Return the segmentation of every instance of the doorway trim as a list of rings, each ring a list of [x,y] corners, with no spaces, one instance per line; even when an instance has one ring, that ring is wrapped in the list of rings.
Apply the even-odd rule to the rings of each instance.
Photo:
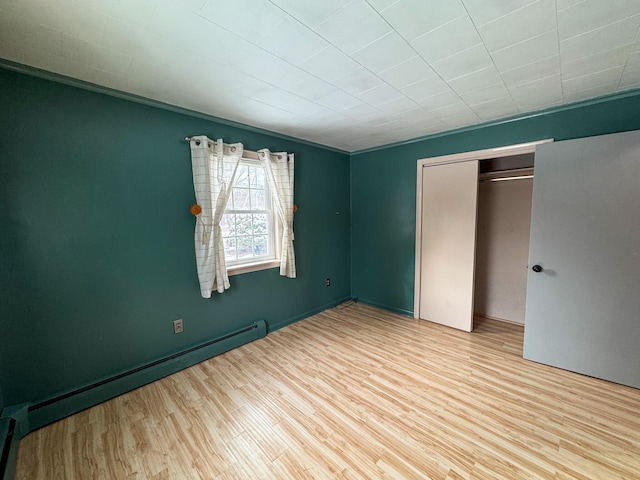
[[[415,254],[414,311],[414,318],[419,319],[420,315],[421,269],[422,235],[422,206],[423,182],[422,169],[427,166],[439,165],[462,162],[473,160],[479,160],[517,155],[530,153],[534,153],[538,145],[555,141],[551,138],[542,140],[525,143],[446,155],[442,156],[425,158],[417,161],[416,209],[416,231]]]

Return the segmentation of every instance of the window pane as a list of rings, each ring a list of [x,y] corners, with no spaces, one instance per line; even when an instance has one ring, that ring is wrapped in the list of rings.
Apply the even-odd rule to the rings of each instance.
[[[251,208],[254,210],[266,210],[265,201],[265,190],[251,190]]]
[[[240,164],[236,175],[236,179],[235,186],[240,187],[249,187],[249,181],[248,174],[249,166]]]
[[[238,258],[252,257],[252,242],[253,238],[254,237],[250,236],[237,237],[237,254]]]
[[[227,237],[235,235],[235,215],[231,214],[224,214],[222,218],[220,223],[222,231],[222,236]]]
[[[236,214],[236,234],[244,236],[253,234],[252,221],[252,214]]]
[[[246,210],[250,209],[249,200],[249,188],[233,188],[233,209],[238,210]]]
[[[253,214],[253,235],[263,235],[268,234],[268,214]]]
[[[265,188],[265,176],[264,167],[256,167],[256,170],[254,178],[252,178],[252,187],[263,189]]]
[[[229,182],[235,168],[235,162],[231,161],[227,161],[223,162],[223,177],[226,182]],[[241,166],[238,166],[238,169],[237,171],[239,174]],[[217,177],[217,172],[215,174]]]
[[[268,236],[255,236],[254,239],[254,256],[261,256],[269,254],[268,247]]]
[[[234,260],[237,258],[236,253],[236,239],[234,238],[225,238],[224,241],[224,247],[226,260]]]

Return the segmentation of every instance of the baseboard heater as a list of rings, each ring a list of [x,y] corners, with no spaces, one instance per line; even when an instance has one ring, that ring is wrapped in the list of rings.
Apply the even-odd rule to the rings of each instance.
[[[155,361],[127,371],[108,377],[85,386],[68,391],[29,405],[28,410],[28,426],[24,430],[29,432],[65,417],[142,386],[247,343],[266,336],[266,323],[263,319],[248,326],[220,337],[192,347]]]

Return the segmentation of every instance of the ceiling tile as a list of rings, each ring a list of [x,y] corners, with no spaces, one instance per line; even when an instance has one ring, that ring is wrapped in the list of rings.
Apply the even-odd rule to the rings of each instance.
[[[97,44],[88,42],[77,38],[67,34],[63,34],[62,48],[64,57],[82,64],[86,65],[118,75],[125,76],[132,61],[132,56],[127,55],[113,50],[109,50]]]
[[[321,105],[310,101],[281,89],[272,87],[251,95],[253,99],[295,114],[302,116],[308,115],[323,108]]]
[[[474,112],[471,109],[467,112],[462,113],[452,116],[442,117],[442,121],[447,125],[448,129],[453,129],[460,128],[477,123],[481,121],[480,117]]]
[[[376,108],[377,112],[366,117],[359,119],[357,123],[362,127],[366,127],[383,124],[395,121],[395,118],[388,114],[381,111]]]
[[[136,57],[141,58],[147,62],[158,65],[169,65],[182,62],[184,57],[192,54],[172,42],[170,38],[162,36],[146,31],[136,38],[136,43],[135,50],[130,54]]]
[[[69,9],[54,9],[53,11],[55,16],[52,20],[59,30],[80,39],[96,43],[100,41],[104,34],[106,24],[109,17],[98,12],[75,8]]]
[[[419,107],[415,108],[414,104],[414,108],[410,110],[402,112],[396,115],[394,115],[403,122],[416,122],[420,121],[423,125],[429,122],[439,122],[439,119],[429,112],[427,108]]]
[[[114,18],[110,18],[105,27],[105,32],[99,43],[106,48],[118,51],[123,53],[132,55],[136,53],[146,31],[140,29],[138,25]]]
[[[509,90],[514,101],[521,110],[534,110],[561,103],[563,99],[562,94],[561,75],[555,75],[555,76],[544,78],[536,81],[510,88]]]
[[[360,104],[359,100],[352,96],[342,91],[337,90],[317,100],[317,103],[338,112]]]
[[[428,121],[425,123],[417,121],[409,125],[415,128],[416,133],[419,137],[423,137],[431,134],[441,132],[446,130],[446,125],[441,120],[436,118],[434,121]],[[413,135],[414,138],[417,135]]]
[[[536,36],[556,27],[556,19],[555,0],[539,0],[482,26],[478,27],[478,31],[489,51],[493,52]]]
[[[564,92],[572,92],[594,88],[602,85],[615,83],[616,85],[621,79],[624,68],[624,65],[620,65],[606,70],[574,78],[567,80],[563,79],[563,88]]]
[[[135,23],[141,26],[147,26],[158,3],[158,0],[138,0],[116,1],[92,0],[82,0],[82,6],[115,18],[125,20],[131,23]],[[79,4],[76,0],[50,0],[46,3],[55,3],[55,9],[62,13],[67,12],[73,9],[80,9]],[[36,3],[43,3],[39,1]]]
[[[384,83],[381,79],[362,66],[334,80],[332,84],[337,87],[352,95],[355,95],[375,87]]]
[[[265,79],[269,83],[289,91],[291,91],[303,81],[309,78],[309,73],[292,64],[285,61],[277,57],[265,57],[264,61],[259,61],[254,64],[254,69],[247,71],[258,78]]]
[[[200,15],[210,21],[252,42],[258,42],[265,37],[273,29],[288,17],[286,13],[268,0],[236,0],[232,1],[218,0],[210,0],[201,11]]]
[[[468,92],[460,95],[465,102],[472,107],[476,105],[491,101],[492,99],[509,97],[509,93],[505,85],[502,82],[497,84]]]
[[[493,66],[493,62],[484,45],[479,44],[446,58],[432,64],[433,69],[445,80],[449,80],[455,78],[480,70]]]
[[[20,17],[11,13],[0,10],[0,44],[12,44],[21,47],[30,52],[40,52],[60,56],[62,55],[62,34],[58,31]]]
[[[379,77],[391,85],[397,88],[401,88],[424,79],[437,75],[430,66],[419,56],[415,56],[410,59],[378,74]]]
[[[359,50],[351,55],[353,59],[357,61],[362,65],[375,73],[379,73],[414,57],[416,53],[410,45],[401,37],[395,32],[391,32]]]
[[[572,91],[574,90],[565,91],[564,93],[565,101],[570,102],[576,102],[601,96],[611,94],[617,91],[618,84],[617,80],[616,82],[609,84],[599,85],[588,89],[580,90]]]
[[[635,71],[640,70],[640,51],[634,51],[628,55],[625,71]],[[637,47],[640,48],[640,45]]]
[[[520,112],[518,109],[510,95],[499,98],[495,98],[489,101],[472,106],[473,110],[485,121],[514,115]]]
[[[328,125],[338,120],[347,118],[347,117],[329,108],[325,108],[317,111],[311,114],[305,116],[301,121],[306,124],[317,126],[321,126]]]
[[[389,7],[382,12],[383,17],[392,25],[395,30],[410,43],[418,37],[435,29],[456,18],[466,14],[466,10],[460,0],[450,0],[438,2],[430,2],[422,0],[400,0]]]
[[[361,119],[375,116],[379,116],[381,113],[379,110],[365,103],[362,102],[342,111],[342,114],[354,119]]]
[[[177,79],[175,75],[171,70],[158,65],[152,64],[142,59],[134,58],[127,73],[127,79],[133,80],[132,84],[137,82],[141,87],[145,85],[152,87],[154,91],[158,91],[162,89],[174,88],[174,84]]]
[[[386,84],[382,84],[378,86],[357,95],[358,98],[367,103],[373,106],[377,106],[387,102],[399,99],[404,97],[404,95],[392,87]]]
[[[250,73],[256,69],[264,68],[265,63],[275,56],[251,42],[228,31],[223,31],[224,33],[218,38],[215,44],[215,48],[202,48],[199,53],[203,57],[208,59],[217,61],[221,66],[229,66]]]
[[[158,0],[158,5],[163,2],[173,3],[178,5],[185,9],[195,13],[197,13],[201,11],[208,1],[209,0]],[[156,6],[157,11],[158,6]]]
[[[449,86],[438,76],[430,77],[402,88],[401,90],[405,95],[414,100],[417,100],[450,90]]]
[[[311,74],[316,76],[328,82],[331,82],[340,77],[352,71],[361,67],[358,63],[332,45],[330,45],[305,61],[299,65],[300,67]]]
[[[410,99],[406,97],[402,97],[376,106],[378,110],[391,115],[398,115],[402,113],[414,110],[420,106]]]
[[[317,27],[316,31],[328,41],[346,53],[351,54],[389,33],[393,30],[365,0],[354,0],[342,9],[326,20]]]
[[[579,3],[585,2],[587,0],[556,0],[558,13],[559,12],[567,8],[569,8]]]
[[[564,40],[625,19],[631,16],[640,14],[640,3],[636,0],[586,0],[571,7],[558,11],[558,28],[560,40]]]
[[[536,0],[462,0],[476,26],[480,26],[488,23],[534,2]]]
[[[547,58],[559,55],[557,32],[556,30],[550,30],[540,35],[500,50],[490,52],[494,62],[499,71],[506,71],[534,63]]]
[[[310,28],[315,28],[338,11],[348,4],[352,0],[329,0],[315,1],[285,0],[271,0],[272,2]]]
[[[316,77],[310,76],[291,89],[291,92],[308,99],[312,101],[315,101],[337,90],[336,87]]]
[[[625,70],[625,71],[618,86],[618,90],[625,90],[633,88],[640,88],[640,69],[636,70]]]
[[[475,112],[463,101],[461,100],[456,103],[440,108],[430,110],[434,115],[443,120],[450,117],[457,117],[463,115],[472,116],[476,116]]]
[[[449,105],[455,104],[461,101],[460,96],[453,91],[449,89],[440,93],[433,95],[417,100],[418,104],[430,110],[445,107]]]
[[[563,62],[588,56],[635,42],[640,24],[640,15],[635,15],[626,19],[567,39],[560,42],[560,48],[561,58]]]
[[[476,29],[468,15],[463,15],[413,40],[411,44],[416,50],[427,62],[431,64],[481,43],[480,38]]]
[[[457,93],[461,95],[467,93],[483,88],[502,83],[501,76],[493,66],[492,66],[485,69],[462,76],[448,81],[448,85]]]
[[[295,63],[301,62],[311,57],[328,46],[327,42],[314,32],[294,19],[288,18],[266,35],[263,39],[258,42],[258,45],[279,57],[290,62]]]
[[[369,3],[379,12],[381,12],[399,1],[400,0],[368,0],[368,4]]]
[[[560,59],[559,55],[555,55],[555,56],[543,59],[536,62],[513,69],[501,72],[502,79],[506,85],[511,87],[534,81],[538,79],[549,77],[560,73]]]
[[[188,8],[181,2],[170,0],[159,0],[158,4],[150,18],[149,25],[143,30],[135,23],[110,17],[102,43],[109,41],[118,44],[126,43],[130,36],[136,37],[147,30],[157,35],[167,38],[171,38],[172,42],[176,47],[211,50],[216,46],[220,38],[225,35],[226,30],[204,18]]]
[[[8,12],[20,15],[32,22],[40,24],[54,30],[67,33],[88,41],[98,42],[104,33],[104,28],[109,17],[103,11],[92,8],[97,6],[90,3],[84,8],[78,8],[72,0],[58,0],[54,2],[49,2],[42,0],[23,0],[19,2],[3,2],[2,7]]]
[[[577,77],[590,74],[596,72],[606,70],[618,66],[624,66],[630,53],[637,47],[633,44],[601,52],[587,57],[583,57],[577,60],[562,63],[562,76],[564,81]]]

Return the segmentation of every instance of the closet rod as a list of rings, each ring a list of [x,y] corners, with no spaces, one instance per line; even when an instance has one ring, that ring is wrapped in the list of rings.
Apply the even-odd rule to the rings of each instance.
[[[489,172],[483,173],[478,175],[479,182],[509,181],[514,180],[529,179],[534,177],[533,168],[522,168],[520,169],[516,169],[499,171],[495,172]]]

